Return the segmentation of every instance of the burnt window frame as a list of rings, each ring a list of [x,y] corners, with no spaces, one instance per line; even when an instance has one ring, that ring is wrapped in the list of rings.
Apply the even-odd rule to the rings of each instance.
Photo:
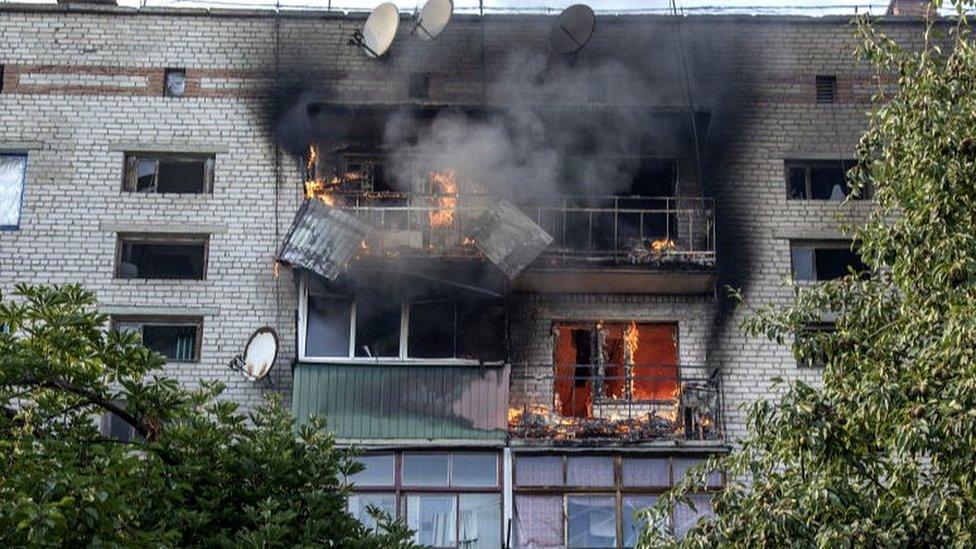
[[[575,496],[593,496],[613,498],[615,512],[617,548],[633,547],[624,544],[624,497],[662,496],[681,480],[676,474],[676,459],[683,459],[703,461],[712,455],[704,452],[674,453],[633,453],[598,450],[590,452],[571,453],[548,451],[517,451],[512,453],[511,483],[513,522],[517,513],[516,498],[520,496],[538,496],[561,497],[563,546],[568,546],[569,536],[569,523],[568,508],[569,498]],[[612,459],[613,483],[607,486],[569,484],[569,459],[576,457],[602,457]],[[529,457],[557,457],[561,459],[561,471],[562,485],[521,485],[518,476],[518,460]],[[625,482],[623,460],[643,458],[667,459],[669,484],[641,486],[631,485]],[[714,495],[722,490],[728,482],[724,471],[716,471],[718,483],[707,481],[704,486],[699,486],[694,490],[696,495]],[[669,532],[674,532],[675,520],[672,514],[666,526]]]
[[[113,272],[113,280],[143,280],[181,282],[207,280],[209,274],[210,234],[202,233],[157,233],[119,232],[116,236],[115,265]],[[202,270],[200,278],[158,278],[136,277],[124,277],[121,272],[122,266],[123,247],[126,242],[172,245],[203,244]]]
[[[497,448],[436,448],[405,448],[393,450],[378,450],[365,455],[392,455],[394,459],[393,468],[393,484],[354,485],[350,495],[373,494],[393,495],[397,518],[407,521],[406,500],[408,495],[453,495],[455,499],[455,515],[460,516],[460,497],[464,494],[497,494],[499,501],[499,539],[504,540],[505,500],[505,473],[503,453]],[[406,484],[403,480],[403,455],[439,455],[448,454],[448,476],[447,483],[443,485]],[[454,458],[456,454],[490,454],[495,456],[495,484],[482,486],[459,486],[453,484]],[[459,527],[455,523],[455,538],[459,535]],[[348,500],[345,507],[351,513]],[[346,477],[347,482],[352,480]]]
[[[298,333],[297,342],[300,361],[312,363],[385,364],[425,364],[462,365],[501,364],[505,360],[482,360],[475,358],[457,357],[461,345],[460,328],[461,302],[453,298],[440,300],[428,298],[413,300],[405,298],[398,299],[400,306],[400,328],[399,351],[397,356],[379,356],[369,357],[356,355],[356,337],[357,307],[360,300],[351,292],[342,296],[350,301],[350,320],[349,353],[345,355],[329,356],[313,356],[307,354],[307,341],[309,313],[308,309],[310,285],[309,272],[304,272],[299,282]],[[425,303],[436,301],[454,301],[458,320],[455,324],[455,346],[454,357],[436,358],[424,358],[411,356],[409,346],[410,333],[409,329],[412,305],[414,301]]]
[[[850,273],[846,272],[841,277],[833,278],[819,278],[816,263],[816,251],[821,249],[842,250],[846,250],[850,251],[860,260],[857,250],[856,241],[848,239],[838,239],[822,240],[792,239],[789,241],[790,263],[790,278],[794,283],[801,284],[818,284],[841,278]],[[807,248],[813,251],[812,261],[813,273],[815,278],[811,279],[797,279],[797,274],[795,256],[795,250],[798,248]]]
[[[820,159],[786,158],[784,162],[784,177],[786,197],[788,201],[828,203],[840,203],[844,201],[839,201],[828,198],[813,198],[812,171],[818,168],[832,168],[843,167],[845,176],[844,184],[847,186],[848,192],[843,200],[868,201],[874,197],[870,187],[861,188],[859,194],[855,195],[847,174],[858,165],[856,159]],[[791,195],[791,172],[795,169],[804,169],[804,196],[796,197]]]
[[[127,151],[124,154],[121,193],[140,195],[213,195],[216,153]],[[158,165],[161,160],[180,161],[203,161],[203,188],[198,192],[167,192],[138,190],[138,167],[141,161],[155,161],[157,165],[156,180],[158,186]]]
[[[140,328],[140,341],[142,337],[142,327],[146,325],[165,326],[195,326],[195,334],[192,359],[185,360],[173,359],[164,355],[167,364],[195,364],[201,362],[201,356],[204,322],[203,316],[171,315],[134,315],[124,314],[122,315],[112,315],[110,324],[111,330],[119,330],[120,325],[138,324]]]

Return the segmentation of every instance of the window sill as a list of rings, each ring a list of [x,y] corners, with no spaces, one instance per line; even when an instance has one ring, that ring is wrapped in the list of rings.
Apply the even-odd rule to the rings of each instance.
[[[356,365],[369,366],[373,365],[384,366],[422,367],[439,366],[462,367],[500,367],[505,365],[504,361],[481,362],[476,360],[466,359],[427,359],[409,358],[405,359],[393,358],[371,358],[325,357],[310,357],[302,356],[297,360],[302,363],[321,365]]]

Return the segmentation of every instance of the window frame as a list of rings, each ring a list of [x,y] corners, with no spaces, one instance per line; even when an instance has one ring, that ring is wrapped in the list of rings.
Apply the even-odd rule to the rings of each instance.
[[[836,158],[832,159],[826,158],[816,159],[794,158],[785,158],[784,163],[784,173],[785,191],[787,200],[793,202],[840,203],[840,201],[812,197],[812,170],[818,168],[835,168],[839,165],[844,169],[845,183],[850,191],[852,191],[846,174],[857,165],[856,159],[850,158]],[[804,197],[790,197],[790,175],[791,169],[804,169]],[[860,196],[853,197],[850,192],[845,195],[845,200],[849,199],[853,201],[871,201],[873,194],[870,188],[864,188]]]
[[[379,364],[383,365],[424,364],[454,365],[465,366],[496,365],[503,364],[505,361],[481,361],[477,359],[459,358],[419,358],[409,356],[408,344],[411,302],[407,300],[400,300],[400,330],[399,353],[397,357],[359,357],[355,355],[356,317],[357,301],[354,295],[348,296],[351,302],[349,354],[342,356],[309,356],[306,352],[306,345],[308,322],[309,275],[306,271],[300,279],[297,327],[298,361],[309,363],[336,364]]]
[[[140,328],[140,338],[142,338],[141,330],[144,325],[167,326],[185,326],[194,325],[195,331],[193,360],[179,360],[166,357],[166,363],[181,364],[193,364],[201,362],[201,356],[204,321],[203,317],[198,316],[170,315],[111,315],[110,328],[117,331],[119,324],[138,324]]]
[[[123,157],[123,168],[121,190],[122,194],[145,195],[174,195],[179,196],[188,195],[212,195],[215,176],[216,152],[185,152],[171,151],[165,152],[143,151],[125,151]],[[200,192],[182,192],[174,193],[154,191],[138,191],[138,163],[143,160],[150,160],[157,162],[157,185],[158,183],[158,163],[162,160],[180,160],[184,161],[199,160],[203,161],[203,187]]]
[[[20,187],[18,196],[19,200],[17,207],[17,217],[15,223],[11,224],[4,224],[0,223],[0,232],[7,231],[19,231],[23,217],[24,194],[25,194],[27,179],[27,172],[29,160],[29,155],[27,152],[15,151],[0,151],[0,157],[14,157],[23,159],[20,181]]]
[[[455,501],[455,536],[459,535],[458,521],[460,516],[460,497],[465,494],[482,494],[497,495],[499,499],[499,519],[498,527],[499,539],[504,540],[505,497],[504,490],[504,455],[498,448],[469,448],[463,449],[435,448],[405,449],[371,451],[368,455],[394,455],[394,477],[392,485],[376,485],[354,486],[350,494],[394,494],[396,518],[407,521],[406,500],[409,495],[430,495],[453,496]],[[402,468],[404,455],[448,455],[448,483],[442,486],[408,485],[403,483],[403,472]],[[495,456],[495,484],[490,486],[453,486],[454,466],[454,458],[455,454],[490,454]]]
[[[163,76],[163,96],[169,98],[182,98],[187,96],[188,88],[188,76],[185,68],[177,67],[168,67],[164,69]],[[182,77],[183,81],[183,89],[181,93],[174,93],[170,92],[169,81],[170,77],[174,75],[178,75]]]
[[[113,272],[113,280],[149,280],[157,282],[170,282],[185,283],[191,281],[207,280],[209,274],[210,234],[206,233],[152,233],[118,232],[116,238],[115,265]],[[126,242],[180,245],[203,244],[202,272],[200,278],[165,278],[125,277],[121,276],[121,271],[123,247]]]
[[[569,497],[578,496],[597,496],[612,497],[615,502],[617,548],[628,547],[624,545],[623,499],[629,496],[661,496],[671,489],[676,482],[676,459],[691,459],[706,460],[711,454],[698,452],[685,454],[637,453],[626,453],[602,451],[579,453],[563,453],[547,451],[529,451],[525,452],[513,452],[512,474],[513,521],[517,496],[560,496],[562,500],[562,533],[564,546],[568,546],[569,539],[568,516]],[[569,457],[590,457],[608,457],[612,459],[614,477],[612,486],[590,486],[568,485]],[[517,461],[523,457],[560,457],[563,484],[556,486],[527,486],[519,484]],[[668,460],[668,470],[669,486],[626,486],[623,477],[623,460],[637,458],[655,458]],[[717,472],[720,476],[718,485],[708,484],[698,487],[693,493],[712,495],[722,490],[728,481],[724,471]],[[675,522],[672,515],[666,524],[670,532],[674,532]]]
[[[820,249],[841,250],[850,251],[856,255],[857,253],[853,248],[855,244],[855,240],[847,239],[813,240],[795,239],[790,239],[789,244],[790,266],[790,278],[794,283],[805,284],[817,284],[827,282],[834,279],[820,279],[817,271],[816,258],[816,251]],[[796,265],[794,253],[797,248],[805,248],[813,251],[812,262],[812,271],[815,279],[796,279]]]
[[[801,336],[798,334],[794,334],[794,340],[792,350],[797,363],[797,368],[805,370],[823,370],[826,366],[828,358],[825,353],[820,357],[800,358],[796,356],[799,340]],[[829,321],[821,321],[807,324],[802,329],[803,334],[836,332],[837,328],[835,322]]]

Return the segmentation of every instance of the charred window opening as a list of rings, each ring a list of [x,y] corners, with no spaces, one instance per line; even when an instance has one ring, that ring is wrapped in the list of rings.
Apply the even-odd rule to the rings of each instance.
[[[152,193],[186,193],[199,194],[212,192],[214,165],[214,154],[146,153],[127,153],[125,160],[125,174],[123,190],[127,192]]]
[[[164,96],[169,97],[184,97],[186,90],[186,70],[177,68],[169,68],[164,70]]]
[[[386,293],[368,294],[345,290],[336,290],[316,277],[309,276],[307,284],[304,356],[310,358],[461,359],[490,362],[503,360],[505,355],[504,324],[504,303],[493,299],[465,298],[455,294],[425,295],[407,297]]]
[[[827,104],[836,102],[837,81],[835,75],[816,75],[815,79],[816,93],[816,103],[821,104]]]
[[[415,99],[426,99],[429,97],[430,79],[430,75],[427,73],[410,73],[409,78],[408,87],[409,97]]]
[[[851,272],[858,273],[864,273],[868,270],[850,241],[839,241],[815,242],[791,242],[791,263],[793,279],[797,281],[827,281],[843,277]]]
[[[672,323],[556,323],[555,365],[556,375],[554,386],[557,411],[566,417],[592,417],[594,403],[621,401],[657,401],[673,399],[678,391],[677,325]]]
[[[207,235],[137,235],[119,234],[118,242],[116,278],[129,279],[204,279],[206,270],[208,239]]]
[[[4,65],[0,64],[0,93],[3,93],[4,85]]]
[[[851,195],[852,190],[846,174],[854,167],[855,162],[851,160],[832,160],[820,161],[798,160],[787,160],[786,165],[788,199],[801,200],[819,200],[842,201]],[[857,199],[862,199],[870,197],[866,189],[852,198]]]
[[[144,346],[162,355],[172,362],[199,362],[199,354],[202,337],[202,318],[182,318],[152,317],[146,318],[130,317],[113,318],[114,329],[121,331],[130,331],[139,334]]]
[[[672,159],[648,158],[642,158],[632,179],[629,196],[640,197],[674,197],[678,178],[678,169],[676,160]]]
[[[793,347],[793,352],[797,359],[797,365],[801,367],[814,368],[824,368],[828,362],[830,354],[829,340],[836,331],[836,326],[831,321],[807,324],[800,333],[796,334]]]

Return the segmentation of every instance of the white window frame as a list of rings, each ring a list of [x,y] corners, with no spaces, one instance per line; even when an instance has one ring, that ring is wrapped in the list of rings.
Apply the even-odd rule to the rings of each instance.
[[[306,342],[308,311],[308,274],[304,272],[300,280],[298,312],[298,343],[299,361],[309,363],[348,364],[361,364],[365,363],[390,365],[405,364],[433,364],[466,366],[495,365],[503,364],[503,361],[484,362],[474,359],[452,358],[422,358],[410,357],[408,345],[410,314],[410,303],[405,300],[401,302],[399,355],[395,357],[355,357],[356,316],[357,308],[355,297],[351,297],[349,353],[345,356],[327,357],[306,355]]]

